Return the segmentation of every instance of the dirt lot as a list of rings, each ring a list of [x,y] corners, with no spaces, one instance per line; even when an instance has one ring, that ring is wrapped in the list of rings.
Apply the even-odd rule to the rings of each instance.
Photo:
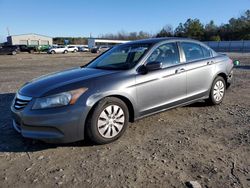
[[[250,54],[229,54],[235,59],[241,60],[242,65],[235,70],[234,84],[228,91],[222,106],[207,106],[202,102],[172,110],[149,117],[131,124],[122,138],[115,142],[107,145],[93,146],[86,141],[67,145],[50,145],[36,141],[24,139],[11,128],[10,105],[16,90],[27,81],[35,77],[55,71],[82,65],[94,57],[90,54],[79,53],[75,54],[49,55],[45,54],[19,54],[15,56],[0,56],[0,187],[53,187],[57,186],[68,187],[176,187],[186,187],[186,181],[197,181],[204,187],[250,187]]]

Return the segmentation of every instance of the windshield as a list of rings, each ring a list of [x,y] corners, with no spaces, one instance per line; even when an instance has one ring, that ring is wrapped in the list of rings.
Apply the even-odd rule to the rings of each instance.
[[[86,66],[89,68],[105,69],[112,70],[127,70],[135,66],[138,62],[149,49],[150,48],[150,44],[126,44],[128,45],[123,45],[117,46],[108,51],[96,59],[88,65]]]

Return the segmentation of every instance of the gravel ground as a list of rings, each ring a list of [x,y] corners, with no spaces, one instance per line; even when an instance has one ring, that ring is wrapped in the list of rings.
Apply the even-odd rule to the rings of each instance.
[[[82,187],[187,187],[187,182],[196,181],[203,187],[250,187],[250,54],[229,54],[232,58],[241,60],[241,66],[235,69],[234,83],[228,91],[222,104],[218,106],[207,106],[202,101],[185,107],[181,107],[140,120],[130,125],[124,135],[117,141],[107,145],[93,146],[86,141],[64,145],[53,145],[23,138],[11,128],[10,106],[15,92],[21,85],[35,77],[52,72],[82,65],[95,57],[89,53],[72,54],[51,55],[43,54],[19,54],[15,56],[0,56],[0,187]]]

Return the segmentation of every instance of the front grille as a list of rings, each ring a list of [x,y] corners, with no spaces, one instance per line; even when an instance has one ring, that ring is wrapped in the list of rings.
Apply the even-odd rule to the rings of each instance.
[[[20,110],[24,108],[25,108],[26,105],[30,102],[32,98],[31,97],[23,96],[17,93],[16,98],[15,96],[14,107],[16,110]]]

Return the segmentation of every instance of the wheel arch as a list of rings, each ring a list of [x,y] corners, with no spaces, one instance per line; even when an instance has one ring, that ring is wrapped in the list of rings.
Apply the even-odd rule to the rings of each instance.
[[[89,119],[98,103],[105,98],[109,97],[113,97],[117,98],[121,100],[125,103],[128,108],[129,114],[129,122],[134,122],[135,116],[135,111],[134,107],[132,103],[127,97],[120,95],[115,94],[113,95],[108,95],[101,98],[96,101],[95,102],[92,106],[88,112],[88,113],[85,120],[83,130],[84,134],[84,138],[87,137],[86,127],[88,123]]]
[[[217,75],[215,78],[219,76],[221,76],[224,80],[226,84],[227,82],[227,75],[224,73],[222,72],[218,74]]]
[[[128,108],[129,114],[129,122],[134,122],[134,115],[135,117],[134,112],[135,114],[134,109],[132,102],[128,99],[128,98],[121,95],[112,95],[107,97],[113,97],[118,98],[124,102]]]
[[[90,114],[91,114],[98,103],[105,98],[112,97],[118,98],[119,99],[123,101],[126,105],[128,109],[129,113],[129,122],[134,122],[135,116],[135,111],[134,107],[132,103],[129,99],[129,98],[122,95],[116,94],[112,94],[114,95],[108,95],[101,98],[96,101],[95,101],[90,110],[87,116],[87,120]]]
[[[123,101],[126,105],[128,109],[129,113],[129,122],[134,122],[135,116],[135,110],[133,105],[131,101],[126,97],[122,95],[119,95],[115,94],[113,95],[108,95],[101,98],[94,102],[94,103],[88,113],[86,117],[84,128],[85,130],[86,125],[88,122],[89,117],[90,117],[93,112],[93,111],[99,102],[105,98],[112,97],[118,98],[119,99]]]
[[[220,72],[222,73],[218,73],[214,79],[219,76],[221,76],[224,80],[226,85],[226,89],[228,89],[230,85],[227,80],[228,78],[226,73]]]

